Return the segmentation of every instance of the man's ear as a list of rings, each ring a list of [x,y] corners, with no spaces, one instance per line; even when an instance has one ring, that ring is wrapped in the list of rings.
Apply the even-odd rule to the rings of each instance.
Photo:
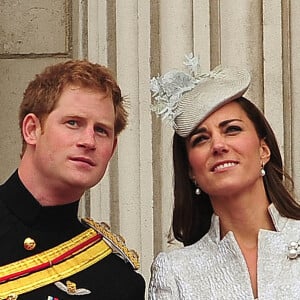
[[[263,165],[267,164],[270,159],[271,153],[269,146],[267,144],[263,138],[260,143],[260,157],[262,161],[265,164]]]
[[[22,132],[24,139],[25,140],[27,144],[34,145],[35,145],[37,140],[41,133],[41,126],[40,121],[35,114],[31,113],[30,113],[26,115],[23,121],[22,128]]]
[[[112,157],[115,151],[117,146],[118,140],[117,135],[114,140],[113,145],[111,156]]]

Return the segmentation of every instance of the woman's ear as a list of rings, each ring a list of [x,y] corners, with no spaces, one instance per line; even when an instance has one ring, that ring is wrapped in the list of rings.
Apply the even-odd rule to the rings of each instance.
[[[260,157],[262,161],[264,164],[265,165],[270,160],[271,152],[269,147],[265,141],[265,139],[261,139],[260,146]]]
[[[41,133],[41,126],[40,121],[35,114],[31,113],[30,113],[26,115],[23,121],[22,128],[22,132],[25,142],[30,145],[35,145],[37,140]]]
[[[190,180],[194,181],[195,179],[195,177],[193,173],[191,168],[189,168],[189,172],[188,173]]]

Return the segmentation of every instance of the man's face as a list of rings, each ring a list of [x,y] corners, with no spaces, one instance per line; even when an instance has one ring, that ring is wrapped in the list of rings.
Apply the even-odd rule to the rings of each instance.
[[[56,107],[49,115],[42,126],[37,126],[36,133],[36,141],[33,161],[35,165],[35,169],[51,188],[72,189],[83,192],[100,181],[104,174],[108,163],[113,153],[116,143],[116,139],[114,131],[115,114],[112,99],[103,93],[73,86],[69,86],[63,92],[58,102]]]

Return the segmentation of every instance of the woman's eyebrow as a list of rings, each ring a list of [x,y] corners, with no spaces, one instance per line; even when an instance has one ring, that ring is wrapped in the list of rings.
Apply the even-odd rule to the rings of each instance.
[[[207,128],[205,127],[198,127],[194,129],[189,136],[189,139],[194,135],[201,133],[205,133],[207,132]],[[225,126],[230,123],[234,121],[237,121],[242,122],[242,120],[237,118],[235,118],[231,119],[225,120],[220,123],[218,127],[220,127],[220,128]]]
[[[192,136],[200,133],[205,133],[207,132],[207,128],[203,127],[198,127],[194,129],[189,136],[188,139],[191,139]]]
[[[223,127],[230,123],[234,121],[242,122],[242,120],[237,118],[233,118],[235,119],[231,119],[225,120],[221,122],[220,121],[219,127]]]

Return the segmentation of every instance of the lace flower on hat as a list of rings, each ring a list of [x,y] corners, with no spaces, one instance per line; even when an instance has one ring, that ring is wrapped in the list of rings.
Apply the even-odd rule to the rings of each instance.
[[[150,88],[154,101],[152,102],[151,109],[154,112],[164,120],[167,120],[172,126],[175,131],[178,128],[175,122],[176,117],[182,113],[178,108],[178,104],[183,94],[193,89],[199,82],[208,78],[216,79],[224,77],[223,69],[221,65],[215,68],[211,72],[199,74],[197,72],[199,65],[198,58],[191,53],[187,55],[186,54],[184,63],[190,72],[188,73],[176,70],[172,70],[161,76],[153,77],[150,81]]]
[[[200,80],[197,76],[197,70],[199,65],[197,57],[194,57],[192,53],[188,55],[185,55],[185,59],[184,63],[187,67],[189,69],[189,73],[181,72],[183,71],[172,70],[161,76],[153,77],[150,82],[150,89],[154,100],[151,106],[151,110],[155,112],[159,116],[161,116],[163,120],[170,122],[174,129],[176,129],[176,125],[174,121],[176,117],[180,114],[180,111],[176,110],[179,102],[183,94],[184,93],[191,90],[198,84]]]

